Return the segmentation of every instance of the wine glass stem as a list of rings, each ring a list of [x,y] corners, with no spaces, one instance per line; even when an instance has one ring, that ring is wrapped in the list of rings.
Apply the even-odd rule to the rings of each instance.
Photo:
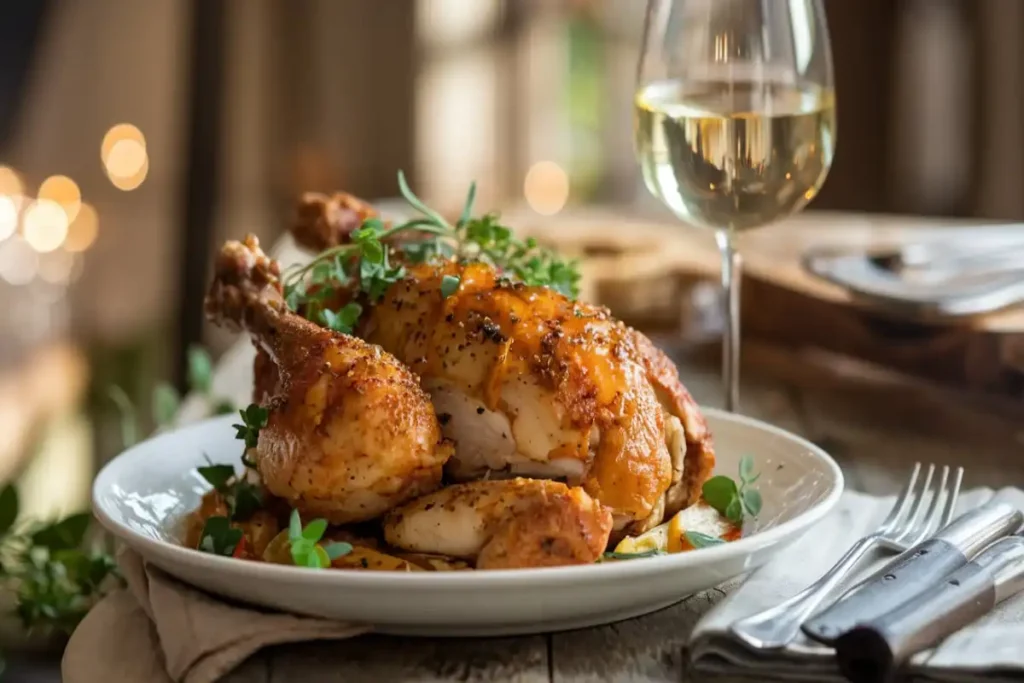
[[[734,412],[738,411],[739,395],[740,332],[740,307],[741,261],[732,232],[724,230],[718,232],[716,236],[722,260],[721,279],[724,292],[723,303],[724,325],[723,336],[722,363],[723,379],[725,390],[724,404],[727,411]]]

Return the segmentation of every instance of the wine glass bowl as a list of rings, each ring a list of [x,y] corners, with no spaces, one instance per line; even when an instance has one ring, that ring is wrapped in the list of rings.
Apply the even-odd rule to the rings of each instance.
[[[736,233],[775,222],[802,209],[817,194],[831,166],[836,136],[835,99],[828,34],[821,0],[649,0],[634,105],[635,147],[645,184],[651,193],[687,224],[714,231],[722,256],[722,277],[726,306],[723,363],[726,408],[735,411],[738,401],[740,259],[736,247]]]

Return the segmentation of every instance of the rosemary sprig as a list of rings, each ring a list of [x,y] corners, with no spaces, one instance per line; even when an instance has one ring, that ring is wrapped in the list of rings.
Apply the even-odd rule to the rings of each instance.
[[[391,285],[405,277],[405,266],[391,264],[391,256],[399,255],[404,263],[439,262],[453,257],[461,261],[480,261],[495,267],[506,277],[529,285],[549,287],[571,298],[577,297],[580,276],[576,262],[563,260],[553,251],[542,247],[532,238],[521,240],[493,213],[472,217],[476,194],[476,184],[472,183],[458,221],[453,225],[438,212],[425,204],[409,187],[402,171],[397,174],[400,193],[419,216],[389,228],[378,218],[367,219],[350,237],[350,243],[336,246],[322,252],[306,265],[290,269],[283,276],[286,304],[295,311],[304,307],[306,317],[338,331],[351,333],[356,327],[363,308],[354,301],[334,313],[323,306],[339,289],[352,287],[354,274],[358,274],[359,290],[371,304],[378,301]],[[447,297],[456,292],[460,284],[457,277],[447,275],[442,282],[442,294]],[[392,238],[406,232],[419,234],[417,239],[398,244]]]

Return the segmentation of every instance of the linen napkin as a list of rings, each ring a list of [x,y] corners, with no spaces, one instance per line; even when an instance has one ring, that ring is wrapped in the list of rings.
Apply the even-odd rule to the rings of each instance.
[[[164,572],[143,562],[136,553],[126,550],[119,555],[118,563],[128,585],[106,597],[92,609],[70,638],[62,662],[62,680],[68,683],[214,683],[260,649],[268,645],[302,641],[348,638],[369,631],[367,626],[273,612],[226,602],[181,583]]]
[[[772,561],[754,572],[699,621],[690,637],[690,656],[693,667],[702,672],[813,681],[842,681],[832,649],[801,636],[784,650],[756,651],[746,646],[728,630],[733,622],[784,601],[814,581],[832,566],[855,540],[876,530],[893,505],[894,497],[880,498],[847,491],[831,514]],[[908,672],[925,680],[958,683],[962,681],[1021,681],[1024,677],[1024,592],[1007,600],[983,618],[952,636],[931,651],[919,653],[912,661]],[[957,512],[963,512],[997,497],[1024,510],[1024,491],[1008,488],[995,492],[990,489],[976,489],[960,495]],[[867,566],[847,582],[847,586],[866,576],[894,557],[890,554]]]

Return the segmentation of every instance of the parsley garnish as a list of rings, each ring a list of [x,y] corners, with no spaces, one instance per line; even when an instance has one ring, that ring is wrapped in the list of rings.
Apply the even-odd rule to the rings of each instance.
[[[234,424],[233,426],[236,430],[236,438],[244,440],[247,449],[256,447],[258,439],[259,431],[266,425],[268,417],[268,410],[256,404],[250,404],[246,409],[238,411],[242,420],[242,424]]]
[[[398,182],[402,196],[420,216],[389,228],[378,218],[367,219],[350,237],[350,243],[336,246],[322,252],[308,264],[290,270],[283,277],[286,303],[293,311],[305,307],[304,316],[339,331],[350,332],[357,324],[361,308],[349,308],[345,316],[326,316],[322,308],[323,301],[338,288],[351,285],[351,274],[358,274],[359,289],[371,303],[376,303],[391,285],[406,276],[404,266],[390,264],[389,257],[393,250],[402,253],[410,263],[432,262],[451,258],[480,261],[493,266],[506,277],[512,277],[528,285],[548,287],[572,298],[577,296],[580,276],[576,262],[563,260],[553,251],[540,246],[535,239],[518,240],[509,227],[502,225],[496,212],[473,218],[476,186],[471,184],[461,215],[454,225],[424,203],[409,187],[403,173],[399,171]],[[458,290],[459,278],[445,275],[441,284],[441,292],[446,298]],[[397,246],[387,240],[403,232],[418,232],[417,238]]]
[[[352,334],[362,312],[362,308],[358,303],[352,302],[347,304],[337,312],[325,309],[320,312],[320,322],[327,328],[346,334]]]
[[[317,519],[310,522],[303,528],[298,510],[293,510],[290,519],[288,535],[291,555],[295,565],[312,568],[325,568],[330,567],[332,561],[353,551],[352,544],[342,542],[321,544],[320,541],[327,528],[327,521],[323,519]]]
[[[231,526],[231,522],[227,517],[219,516],[211,516],[206,521],[200,537],[198,547],[200,551],[212,554],[232,557],[238,545],[242,541],[243,533],[241,529]]]
[[[723,475],[718,475],[705,482],[702,489],[704,499],[721,514],[734,524],[742,524],[745,514],[756,518],[762,508],[762,498],[759,491],[751,487],[761,475],[754,473],[754,465],[752,456],[746,455],[741,458],[739,467],[740,485],[731,478]]]

